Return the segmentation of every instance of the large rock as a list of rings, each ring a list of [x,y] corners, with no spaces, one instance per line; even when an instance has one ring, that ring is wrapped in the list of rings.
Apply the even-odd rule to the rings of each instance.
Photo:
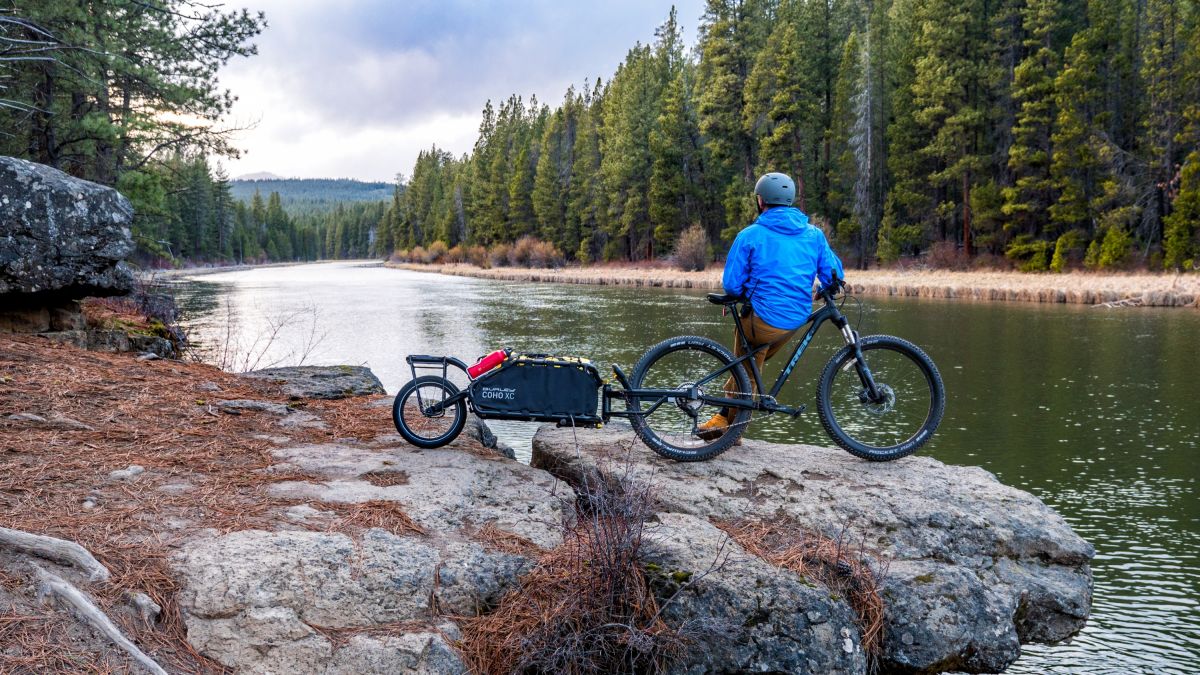
[[[9,307],[24,305],[44,307],[51,301],[69,300],[88,296],[123,294],[131,289],[133,275],[121,262],[134,250],[130,229],[133,210],[128,200],[113,189],[78,179],[47,166],[8,157],[0,157],[0,296]]]
[[[321,672],[328,667],[383,658],[391,650],[388,644],[358,645],[351,656],[340,652],[326,632],[416,621],[433,623],[439,619],[435,610],[468,614],[496,599],[524,569],[525,561],[517,556],[486,551],[477,543],[456,542],[438,546],[419,537],[399,537],[374,528],[357,539],[338,533],[242,531],[188,545],[176,562],[184,589],[179,598],[188,629],[188,641],[199,651],[229,667],[249,672]],[[450,670],[461,669],[454,658],[442,658]],[[448,651],[443,644],[434,650]]]
[[[627,426],[614,425],[603,431],[541,428],[533,440],[533,464],[574,482],[587,471],[626,472],[654,481],[659,511],[711,519],[789,516],[826,535],[861,542],[891,563],[882,588],[886,609],[883,666],[900,671],[938,671],[999,672],[1017,659],[1021,642],[1056,642],[1070,637],[1082,627],[1090,611],[1092,546],[1077,535],[1057,513],[1028,493],[1001,484],[993,475],[979,468],[950,466],[928,457],[911,457],[888,463],[868,463],[836,449],[749,441],[706,463],[672,463],[656,456],[637,440]]]
[[[275,464],[265,471],[294,479],[273,482],[268,496],[281,501],[292,530],[239,532],[193,540],[182,547],[172,563],[183,590],[178,597],[190,642],[198,651],[239,672],[262,673],[301,672],[348,673],[384,672],[463,673],[466,669],[447,641],[458,634],[446,616],[470,616],[494,606],[532,566],[538,551],[561,543],[565,503],[570,503],[571,489],[545,472],[493,455],[481,456],[454,447],[422,451],[408,446],[308,445],[274,449]],[[354,514],[356,504],[395,502],[425,533],[400,535],[376,528],[359,533],[328,531],[338,514]],[[524,550],[503,549],[479,534],[483,528],[516,536],[529,543]]]
[[[660,513],[650,528],[644,551],[650,570],[648,575],[662,604],[662,616],[671,626],[693,626],[702,638],[691,644],[671,672],[693,674],[735,672],[809,673],[865,673],[866,656],[859,641],[854,614],[844,602],[833,600],[827,590],[814,586],[792,572],[777,569],[731,543],[726,535],[705,519],[678,513]]]
[[[338,365],[340,366],[309,366],[287,367],[265,369],[244,373],[245,377],[268,380],[283,385],[284,393],[294,399],[337,399],[355,396],[387,393],[379,380],[367,367],[359,366]]]

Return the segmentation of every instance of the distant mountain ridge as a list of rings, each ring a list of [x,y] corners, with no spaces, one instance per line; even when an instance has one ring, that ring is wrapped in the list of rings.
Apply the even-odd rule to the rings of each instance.
[[[282,179],[285,177],[266,171],[262,172],[249,173],[232,178],[233,181],[246,181],[269,180],[275,180]]]
[[[272,192],[278,192],[284,209],[291,214],[328,212],[339,203],[354,202],[388,201],[392,200],[396,185],[384,182],[367,182],[350,179],[328,179],[266,178],[249,180],[241,178],[230,181],[232,197],[249,204],[255,192],[259,192],[265,201]]]

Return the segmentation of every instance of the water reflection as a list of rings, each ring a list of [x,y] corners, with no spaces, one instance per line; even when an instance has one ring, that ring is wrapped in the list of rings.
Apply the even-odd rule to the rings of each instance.
[[[850,303],[845,310],[862,333],[892,333],[921,345],[938,364],[947,385],[947,413],[937,437],[920,452],[951,463],[979,465],[1052,505],[1096,548],[1094,614],[1086,629],[1068,645],[1030,647],[1010,672],[1194,672],[1200,660],[1200,504],[1196,497],[1200,375],[1195,339],[1200,333],[1200,313],[1184,310],[1124,309],[867,299],[862,310]],[[729,343],[731,324],[699,294],[672,290],[503,283],[343,265],[318,265],[210,275],[182,284],[179,291],[195,334],[212,347],[233,335],[250,344],[252,332],[270,325],[269,317],[312,307],[316,332],[325,335],[309,362],[367,364],[393,393],[411,376],[402,358],[409,353],[453,354],[468,361],[497,347],[587,356],[605,371],[612,362],[629,369],[649,346],[676,334],[698,334]],[[842,343],[835,329],[819,334],[779,398],[788,403],[813,403],[818,372]],[[755,422],[749,436],[772,440],[830,444],[811,409],[796,420],[776,416]],[[534,424],[494,424],[498,434],[527,455]],[[286,357],[299,338],[289,332],[264,353],[264,362]],[[764,377],[772,382],[783,363],[769,364]]]

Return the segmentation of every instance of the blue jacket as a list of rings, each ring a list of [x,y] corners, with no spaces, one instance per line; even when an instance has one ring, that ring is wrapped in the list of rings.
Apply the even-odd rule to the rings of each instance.
[[[723,284],[726,293],[748,296],[756,314],[768,324],[776,328],[790,330],[803,325],[811,312],[813,281],[818,277],[823,285],[829,285],[833,271],[844,279],[842,263],[830,248],[822,231],[809,223],[807,215],[794,207],[774,207],[765,211],[748,227],[738,234],[728,254],[724,269]]]

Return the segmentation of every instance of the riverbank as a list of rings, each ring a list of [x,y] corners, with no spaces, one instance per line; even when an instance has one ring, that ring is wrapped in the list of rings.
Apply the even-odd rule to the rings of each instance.
[[[1200,308],[1200,275],[1133,273],[1121,274],[1073,273],[1053,275],[992,271],[869,270],[848,272],[848,282],[853,292],[860,295],[928,298],[977,301],[1055,303],[1090,305]],[[466,264],[425,265],[408,263],[385,263],[386,267],[414,271],[509,281],[717,290],[721,288],[721,267],[713,267],[701,272],[686,272],[664,268],[625,266],[549,269],[501,268],[484,269]]]
[[[347,260],[329,260],[294,262],[283,262],[252,264],[197,266],[158,270],[147,270],[141,275],[145,277],[164,279],[173,279],[258,269],[281,268],[334,262],[341,263],[383,264],[377,259],[349,259]]]
[[[892,670],[999,672],[1017,660],[1023,642],[1057,642],[1077,633],[1089,615],[1092,547],[1041,501],[978,470],[918,457],[883,465],[859,461],[838,450],[749,440],[737,452],[700,465],[667,464],[633,441],[627,426],[575,436],[546,426],[538,436],[539,466],[521,464],[485,448],[466,433],[446,448],[417,450],[392,433],[388,399],[368,370],[346,367],[279,369],[242,377],[203,365],[84,351],[31,336],[0,336],[0,455],[6,463],[0,488],[0,672],[128,671],[171,672],[422,672],[451,675],[507,671],[512,658],[552,658],[582,630],[623,664],[630,633],[671,671],[867,672],[872,661]],[[621,581],[621,597],[593,593]],[[596,565],[595,550],[614,552],[610,564]],[[73,612],[43,601],[48,595],[75,606]],[[701,496],[698,502],[680,502],[681,489]],[[628,478],[608,473],[620,465],[633,469]],[[601,632],[621,620],[616,636]]]

